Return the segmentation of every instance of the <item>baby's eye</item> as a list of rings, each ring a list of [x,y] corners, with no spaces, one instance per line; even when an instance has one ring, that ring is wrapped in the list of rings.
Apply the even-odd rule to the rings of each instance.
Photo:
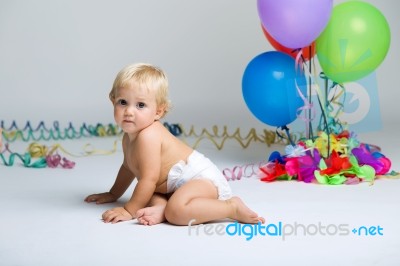
[[[137,102],[137,106],[136,104],[137,108],[141,109],[145,107],[146,106],[145,103],[141,102],[139,102],[138,104]]]
[[[123,106],[127,105],[127,101],[123,99],[121,99],[116,102],[120,105],[124,105]]]

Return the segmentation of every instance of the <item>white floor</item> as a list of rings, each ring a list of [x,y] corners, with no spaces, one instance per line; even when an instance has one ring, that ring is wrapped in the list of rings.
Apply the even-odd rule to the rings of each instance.
[[[128,199],[130,190],[123,197],[119,203],[106,205],[87,204],[83,200],[87,194],[109,190],[121,161],[122,154],[119,148],[115,154],[80,158],[67,157],[78,163],[73,170],[55,169],[27,169],[18,164],[13,167],[0,166],[0,265],[165,265],[249,265],[256,263],[269,265],[400,265],[400,207],[400,180],[379,179],[372,185],[365,183],[354,185],[328,186],[295,182],[285,182],[264,183],[253,177],[231,182],[233,190],[252,208],[267,219],[267,224],[282,224],[288,234],[283,240],[283,236],[256,235],[249,241],[244,234],[240,236],[218,235],[217,225],[229,226],[229,220],[211,224],[207,227],[179,227],[166,224],[148,227],[138,225],[135,221],[116,224],[104,224],[99,218],[103,211]],[[221,169],[241,164],[258,162],[265,159],[273,149],[282,147],[267,147],[259,142],[243,150],[235,141],[228,141],[224,149],[219,151],[207,141],[203,141],[198,149],[214,160]],[[361,135],[360,140],[381,146],[384,154],[392,160],[394,170],[400,170],[398,143],[394,131],[384,131]],[[60,142],[70,151],[77,153],[82,150],[82,146],[90,141],[95,148],[112,149],[114,138],[96,138]],[[380,229],[359,235],[349,231],[362,226]],[[28,144],[17,142],[10,144],[15,151],[22,151]],[[322,233],[328,231],[330,235],[314,234],[314,229],[319,227]],[[288,232],[297,225],[298,235]],[[303,235],[302,224],[310,231],[307,235]],[[347,233],[339,229],[348,228]]]

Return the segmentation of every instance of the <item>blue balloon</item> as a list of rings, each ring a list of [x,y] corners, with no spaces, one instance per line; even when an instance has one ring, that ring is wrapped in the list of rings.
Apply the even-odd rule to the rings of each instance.
[[[307,97],[307,84],[304,73],[299,68],[296,72],[295,64],[295,60],[287,54],[277,51],[269,51],[261,54],[252,59],[247,66],[244,72],[242,80],[242,92],[246,104],[254,116],[264,123],[273,126],[282,127],[294,121],[297,117],[299,108],[304,106],[304,102],[300,96],[296,87],[296,81],[299,88],[304,97]]]

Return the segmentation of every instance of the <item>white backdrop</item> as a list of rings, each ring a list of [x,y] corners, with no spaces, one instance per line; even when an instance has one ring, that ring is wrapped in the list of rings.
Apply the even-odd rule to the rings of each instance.
[[[117,72],[127,64],[140,61],[150,62],[164,68],[169,77],[174,110],[165,118],[167,122],[194,125],[198,128],[219,125],[262,128],[268,127],[253,117],[243,101],[241,83],[243,72],[250,60],[259,54],[273,49],[261,31],[255,0],[0,0],[0,119],[9,122],[16,120],[23,125],[27,120],[68,123],[113,123],[112,107],[108,99],[108,93]],[[82,201],[87,194],[105,191],[110,187],[122,159],[121,149],[112,155],[69,158],[78,162],[74,170],[52,169],[28,169],[21,166],[0,168],[0,198],[2,217],[0,224],[0,258],[3,265],[113,265],[122,264],[157,265],[163,263],[181,265],[213,265],[218,264],[241,265],[261,263],[272,265],[398,265],[400,238],[398,203],[400,199],[398,180],[379,180],[372,186],[368,183],[351,186],[316,186],[299,182],[281,182],[263,183],[253,177],[231,182],[234,193],[241,196],[247,204],[270,222],[339,224],[346,223],[356,226],[383,226],[385,235],[368,237],[344,236],[299,236],[284,242],[277,239],[257,237],[250,243],[239,237],[188,236],[186,227],[172,227],[167,224],[149,228],[136,226],[134,222],[106,225],[100,222],[100,215],[111,205],[88,205]],[[399,58],[400,2],[396,0],[367,0],[384,13],[391,27],[392,41],[388,55],[376,72],[384,132],[372,132],[365,141],[381,146],[384,154],[393,159],[393,170],[400,170],[397,133],[387,129],[399,123]],[[268,148],[256,142],[246,150],[232,142],[220,152],[208,141],[199,148],[222,168],[262,160],[275,146]],[[64,141],[66,149],[78,154],[87,139]],[[108,150],[113,139],[93,137],[90,141],[94,147]],[[21,152],[26,143],[14,142],[12,149]],[[129,199],[131,190],[122,197],[122,202]],[[343,1],[334,0],[335,5]]]
[[[262,33],[255,0],[210,0],[196,1],[174,0],[123,0],[107,1],[89,0],[81,1],[59,0],[0,0],[0,120],[9,121],[16,120],[22,125],[26,120],[51,122],[55,120],[65,123],[71,121],[77,124],[84,122],[93,123],[99,122],[104,123],[113,122],[112,107],[107,96],[116,74],[123,66],[133,62],[148,62],[162,67],[168,74],[170,80],[171,98],[175,109],[165,118],[168,122],[201,127],[220,125],[263,128],[268,127],[253,117],[242,99],[241,82],[243,72],[250,60],[259,54],[273,49]],[[386,58],[376,71],[383,124],[384,128],[399,122],[398,98],[399,94],[398,78],[400,18],[398,14],[400,3],[396,0],[367,0],[384,14],[390,25],[392,37],[391,46]],[[343,1],[334,0],[335,5]]]

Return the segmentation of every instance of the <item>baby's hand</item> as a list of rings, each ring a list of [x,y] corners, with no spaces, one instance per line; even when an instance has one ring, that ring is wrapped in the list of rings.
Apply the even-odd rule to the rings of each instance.
[[[89,203],[91,202],[95,202],[96,204],[100,204],[114,202],[118,199],[115,196],[109,192],[103,192],[105,193],[94,194],[90,195],[85,198],[85,201]]]
[[[116,223],[120,221],[125,221],[132,220],[133,218],[133,216],[126,210],[122,207],[116,207],[103,213],[102,217],[104,222],[107,223]]]

